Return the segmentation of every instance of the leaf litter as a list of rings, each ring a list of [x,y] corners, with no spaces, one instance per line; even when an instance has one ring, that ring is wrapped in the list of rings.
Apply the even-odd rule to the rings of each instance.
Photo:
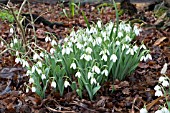
[[[116,80],[113,82],[107,82],[104,84],[94,100],[93,101],[89,101],[85,91],[84,94],[84,99],[80,99],[75,92],[71,92],[68,90],[63,97],[59,97],[59,93],[51,92],[47,90],[47,95],[46,99],[41,99],[34,93],[30,92],[26,93],[25,90],[25,86],[28,81],[28,78],[25,74],[26,70],[22,69],[20,65],[16,65],[14,61],[14,57],[10,56],[9,52],[5,52],[0,59],[0,112],[19,112],[28,113],[32,112],[36,113],[55,112],[77,112],[94,113],[103,112],[126,113],[136,113],[146,104],[148,109],[153,113],[155,109],[159,108],[159,103],[163,103],[165,100],[162,98],[156,98],[154,95],[154,87],[158,81],[160,74],[161,69],[166,61],[170,66],[170,38],[169,27],[164,30],[153,27],[143,27],[143,32],[142,30],[141,36],[137,37],[136,42],[144,42],[151,51],[152,56],[153,60],[146,63],[141,62],[136,70],[133,74],[129,76],[123,81]],[[37,4],[31,4],[32,12],[36,14],[46,13],[42,16],[51,21],[56,22],[62,22],[68,24],[68,27],[61,27],[59,28],[55,27],[52,29],[48,27],[41,24],[36,25],[37,29],[36,32],[38,39],[38,44],[42,47],[48,49],[50,45],[44,42],[46,32],[51,32],[55,34],[59,40],[64,38],[68,34],[69,34],[74,24],[80,25],[73,28],[78,30],[78,26],[86,27],[86,25],[82,15],[77,14],[71,18],[67,18],[62,12],[63,8],[69,11],[68,7],[61,7],[58,3],[57,5],[53,5],[37,3]],[[90,22],[95,22],[100,19],[105,23],[109,21],[114,21],[115,17],[115,13],[113,9],[109,7],[104,8],[101,12],[96,9],[95,10],[95,6],[88,4],[80,8],[85,11],[86,15]],[[1,30],[0,34],[2,38],[8,41],[12,38],[9,34],[9,23],[0,20]],[[147,18],[145,23],[152,24],[156,22],[156,20],[154,17],[153,12],[146,12],[142,15]],[[122,19],[127,20],[132,17],[125,14],[120,17]],[[32,31],[26,35],[28,37],[34,36]],[[3,51],[6,47],[0,46],[0,50]],[[28,12],[28,8],[24,8],[23,12]],[[170,70],[168,69],[167,74],[170,78]]]

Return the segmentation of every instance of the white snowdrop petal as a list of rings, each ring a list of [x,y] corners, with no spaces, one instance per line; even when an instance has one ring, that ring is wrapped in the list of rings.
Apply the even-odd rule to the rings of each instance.
[[[148,113],[148,112],[146,108],[142,108],[141,110],[140,108],[140,113]]]

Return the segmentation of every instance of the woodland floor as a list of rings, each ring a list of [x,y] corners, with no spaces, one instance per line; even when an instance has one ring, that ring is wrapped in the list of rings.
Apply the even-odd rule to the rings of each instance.
[[[28,93],[25,92],[25,85],[28,81],[28,78],[25,74],[25,70],[19,65],[14,63],[15,57],[11,55],[7,52],[0,56],[0,113],[13,113],[17,112],[24,113],[38,113],[61,112],[67,112],[96,113],[100,112],[103,113],[107,112],[122,113],[138,113],[140,109],[144,106],[144,104],[149,106],[149,113],[154,113],[153,111],[157,110],[159,106],[165,99],[160,98],[158,101],[154,94],[154,86],[157,84],[160,72],[165,62],[170,65],[170,28],[168,27],[163,30],[160,28],[153,27],[142,27],[143,30],[136,40],[138,42],[144,42],[146,46],[150,49],[153,60],[145,63],[141,62],[136,70],[133,74],[129,76],[123,81],[119,81],[117,80],[111,83],[104,84],[101,89],[96,96],[96,97],[92,102],[88,99],[86,94],[84,94],[84,99],[80,99],[75,92],[71,92],[68,88],[63,97],[60,97],[58,93],[50,92],[52,93],[47,94],[47,98],[42,100],[35,94],[30,92]],[[80,26],[85,28],[86,25],[82,15],[80,13],[75,15],[74,18],[67,18],[63,13],[63,8],[69,11],[69,8],[61,5],[37,4],[31,4],[32,9],[32,13],[39,14],[46,13],[42,16],[52,22],[62,22],[68,25],[68,27],[55,27],[52,29],[48,27],[41,24],[36,24],[37,29],[36,34],[38,38],[38,44],[43,47],[49,50],[49,44],[44,41],[45,37],[46,37],[45,32],[51,32],[56,34],[59,40],[63,38],[71,32],[73,26],[76,30]],[[85,11],[86,15],[90,22],[95,22],[100,19],[105,23],[109,21],[115,21],[115,13],[113,9],[109,7],[103,8],[105,9],[97,10],[95,6],[86,4],[86,5],[80,8]],[[144,23],[153,25],[157,20],[152,11],[148,11],[145,9],[140,9],[136,15],[130,16],[123,14],[119,19],[126,20],[138,17],[145,17]],[[13,38],[9,34],[9,23],[4,21],[0,20],[0,36],[6,40],[10,40]],[[28,38],[33,36],[33,31],[27,34]],[[169,68],[166,75],[170,77],[170,72]],[[23,12],[28,12],[28,8],[24,8]],[[4,46],[0,46],[0,51],[4,50]],[[112,93],[112,87],[113,83],[115,89]],[[74,26],[71,24],[77,24],[77,26]]]

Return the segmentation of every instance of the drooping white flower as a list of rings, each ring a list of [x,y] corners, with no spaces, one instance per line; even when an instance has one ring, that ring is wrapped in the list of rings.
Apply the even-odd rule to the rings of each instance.
[[[125,40],[128,42],[132,41],[132,39],[127,35],[126,34]]]
[[[97,45],[101,45],[102,41],[102,38],[101,37],[97,37],[96,39],[96,43]]]
[[[36,69],[36,70],[39,75],[42,74],[42,70],[37,68]]]
[[[166,62],[163,67],[164,68],[162,68],[160,73],[162,74],[166,74],[167,68],[168,68],[168,64]]]
[[[18,65],[19,62],[21,62],[21,58],[16,58],[15,61]]]
[[[120,39],[123,35],[123,33],[122,32],[118,32],[118,36]]]
[[[29,70],[27,70],[26,75],[28,76],[32,74],[33,73]]]
[[[118,61],[117,60],[117,56],[114,54],[112,54],[110,58],[110,60],[112,60],[114,62]]]
[[[131,26],[128,24],[126,24],[124,28],[124,29],[126,32],[130,32],[131,30]]]
[[[22,67],[29,67],[29,65],[27,61],[23,59],[22,60]]]
[[[74,30],[70,33],[71,38],[72,36],[73,38],[76,34]]]
[[[51,54],[54,54],[55,50],[54,48],[51,48],[50,51]]]
[[[92,76],[93,78],[93,73],[89,72],[88,73],[88,78],[89,80]]]
[[[40,57],[36,52],[33,56],[33,60],[36,61],[38,59],[40,59]]]
[[[56,88],[56,83],[57,82],[53,81],[52,80],[51,87]]]
[[[16,56],[19,56],[19,52],[17,50],[16,52]]]
[[[31,71],[33,73],[34,73],[37,67],[33,65]]]
[[[70,84],[70,83],[66,80],[64,83],[64,87],[66,88],[71,85]]]
[[[158,111],[155,111],[155,113],[164,113],[160,110],[156,110]]]
[[[126,53],[127,54],[131,53],[129,54],[134,55],[134,50],[131,48],[129,48]]]
[[[29,82],[29,84],[34,83],[34,79],[30,77]]]
[[[15,37],[13,41],[14,44],[18,43],[18,41]]]
[[[166,87],[169,86],[169,82],[166,80],[165,79],[162,83],[162,86]]]
[[[40,61],[38,61],[37,64],[39,67],[42,67],[42,62]]]
[[[108,76],[108,71],[109,70],[105,69],[101,72],[101,74],[105,74],[105,76]]]
[[[120,42],[118,41],[116,41],[116,45],[119,46],[120,44]]]
[[[14,32],[14,30],[11,26],[10,30],[10,34],[13,34]]]
[[[161,109],[162,113],[170,113],[170,111],[165,107],[164,107]]]
[[[140,113],[148,113],[148,112],[146,108],[142,108],[141,110],[140,108]]]
[[[139,27],[135,25],[133,29],[134,33],[135,31],[136,36],[138,36],[140,34],[141,30],[142,29],[138,28]]]
[[[62,55],[66,54],[69,55],[72,51],[73,53],[73,49],[70,47],[64,47],[62,50]]]
[[[45,39],[45,42],[49,42],[47,41],[51,42],[51,38],[47,35]]]
[[[147,61],[148,59],[151,60],[152,60],[152,56],[149,54],[147,54],[146,57]]]
[[[51,43],[52,46],[57,45],[57,42],[54,40],[52,40]]]
[[[140,59],[140,61],[143,61],[145,58],[145,56],[142,56]]]
[[[160,90],[161,90],[161,87],[158,85],[157,84],[154,88],[154,90],[157,90],[155,91]]]
[[[134,47],[133,45],[133,49],[136,53],[139,47],[135,45]]]
[[[100,70],[98,66],[94,65],[92,68],[92,72],[97,72],[95,73],[100,74]]]
[[[83,47],[83,45],[78,42],[77,41],[76,46],[77,48],[81,50]]]
[[[84,59],[87,61],[93,60],[92,59],[91,55],[84,54]],[[81,58],[80,57],[80,59],[81,59]]]
[[[92,49],[89,47],[86,48],[86,53],[91,54],[92,53]]]
[[[166,77],[161,76],[159,79],[159,82],[162,82],[166,80]]]
[[[97,83],[95,78],[91,78],[90,83],[92,84],[90,85],[95,84]]]
[[[79,71],[75,74],[75,78],[76,77],[80,78],[81,74]]]
[[[105,54],[104,53],[101,59],[102,61],[103,59],[106,63],[107,59],[107,55]]]
[[[143,49],[141,48],[146,49],[146,47],[143,43],[140,47],[140,49]]]
[[[155,95],[155,96],[159,96],[157,97],[162,96],[163,96],[163,94],[161,90],[156,90]]]
[[[1,46],[4,46],[4,42],[2,40],[0,43]]]
[[[41,57],[44,57],[44,53],[42,51],[40,54]]]
[[[10,43],[10,47],[13,48],[14,44],[12,43]]]
[[[42,74],[41,77],[42,80],[46,79],[46,75],[44,74]]]
[[[34,87],[30,88],[32,89],[32,92],[36,92],[36,88]]]
[[[76,67],[76,64],[73,62],[70,66],[71,69],[72,67],[75,71]]]
[[[29,91],[29,88],[26,88],[26,93],[30,92]]]
[[[102,24],[101,23],[103,22],[99,21],[98,20],[97,25],[100,29],[101,27]]]

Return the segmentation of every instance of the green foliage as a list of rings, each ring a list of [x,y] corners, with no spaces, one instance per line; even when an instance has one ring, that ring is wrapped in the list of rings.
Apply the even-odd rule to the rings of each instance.
[[[15,22],[14,21],[14,18],[12,14],[11,14],[6,10],[0,10],[0,20],[1,18],[4,22],[5,20],[11,23]]]

